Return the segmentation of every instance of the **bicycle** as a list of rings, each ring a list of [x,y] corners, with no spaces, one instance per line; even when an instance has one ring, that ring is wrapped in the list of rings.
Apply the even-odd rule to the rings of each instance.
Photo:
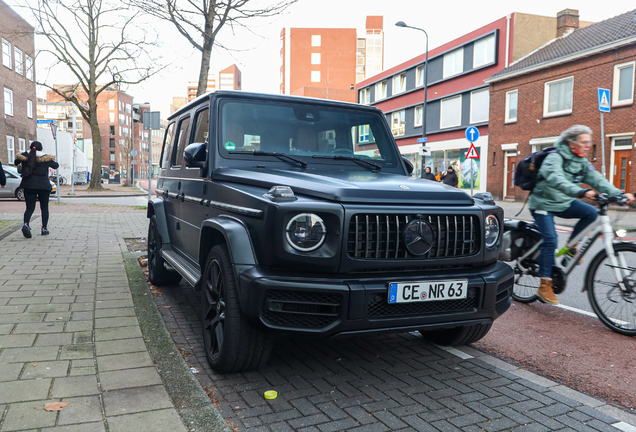
[[[567,283],[567,277],[578,264],[593,243],[602,235],[604,248],[597,253],[588,266],[582,291],[587,293],[592,308],[603,324],[612,330],[623,335],[636,336],[636,243],[631,242],[615,241],[617,236],[607,213],[608,204],[626,204],[627,198],[620,196],[610,197],[605,194],[597,194],[595,200],[599,208],[600,217],[567,243],[568,250],[576,250],[572,256],[565,255],[559,264],[556,260],[552,270],[553,288],[555,295],[563,292]],[[522,303],[531,303],[538,299],[537,292],[540,282],[538,258],[543,240],[536,224],[522,221],[509,220],[504,222],[505,232],[504,237],[508,236],[507,243],[502,259],[513,265],[515,274],[512,298]],[[514,259],[510,250],[516,247],[520,254]],[[574,249],[575,245],[580,242],[578,248]]]

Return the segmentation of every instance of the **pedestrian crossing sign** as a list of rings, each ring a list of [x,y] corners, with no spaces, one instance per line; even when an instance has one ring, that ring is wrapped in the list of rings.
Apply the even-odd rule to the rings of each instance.
[[[473,143],[471,143],[471,145],[466,155],[466,159],[479,159],[480,157]]]
[[[609,104],[610,96],[610,91],[611,90],[607,89],[598,88],[598,107],[599,111],[604,112],[610,112],[610,102]]]

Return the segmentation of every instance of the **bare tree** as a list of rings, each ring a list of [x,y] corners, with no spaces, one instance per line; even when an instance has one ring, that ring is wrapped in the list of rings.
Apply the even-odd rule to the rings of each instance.
[[[38,0],[37,6],[28,6],[37,23],[36,32],[46,37],[49,43],[48,47],[40,50],[40,54],[46,53],[53,57],[54,66],[66,67],[78,83],[70,85],[54,86],[38,80],[38,84],[45,86],[56,94],[63,100],[75,104],[83,118],[90,126],[93,142],[93,166],[89,189],[101,191],[101,170],[102,146],[97,114],[98,97],[105,89],[120,89],[122,85],[137,84],[147,79],[159,70],[155,59],[149,59],[148,51],[155,43],[134,24],[140,12],[134,12],[116,0]]]
[[[215,45],[224,49],[229,49],[217,42],[217,37],[220,31],[226,24],[231,27],[238,26],[247,28],[245,21],[255,18],[274,17],[298,0],[286,0],[270,1],[271,5],[261,7],[253,6],[256,2],[252,0],[127,0],[149,14],[172,23],[194,48],[201,52],[201,61],[198,81],[197,96],[204,94],[207,86],[212,50]]]

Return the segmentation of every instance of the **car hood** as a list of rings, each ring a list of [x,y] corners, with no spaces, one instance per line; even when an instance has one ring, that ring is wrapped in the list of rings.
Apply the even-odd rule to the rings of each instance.
[[[369,171],[362,171],[330,170],[328,175],[323,175],[316,173],[274,169],[245,170],[230,168],[222,168],[214,171],[213,176],[215,180],[258,186],[268,189],[278,185],[291,187],[295,194],[308,196],[345,203],[391,203],[414,204],[447,205],[473,205],[474,202],[470,195],[456,188],[431,181],[390,173],[376,173]]]

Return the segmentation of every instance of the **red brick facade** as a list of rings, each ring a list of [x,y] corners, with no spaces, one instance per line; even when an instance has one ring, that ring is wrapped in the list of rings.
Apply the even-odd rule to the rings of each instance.
[[[615,91],[614,86],[615,65],[621,64],[636,60],[636,44],[617,49],[504,80],[491,83],[490,90],[489,152],[490,158],[488,189],[496,199],[511,198],[518,200],[525,199],[526,193],[518,188],[510,188],[510,171],[514,168],[508,159],[516,157],[516,163],[532,152],[531,140],[535,142],[548,143],[549,139],[540,139],[558,136],[562,131],[575,124],[588,125],[593,131],[593,148],[591,152],[592,161],[598,171],[602,172],[602,147],[600,113],[598,109],[598,88],[610,89],[613,95]],[[628,191],[636,191],[636,164],[630,163],[636,156],[634,149],[634,134],[636,130],[636,111],[633,103],[611,107],[611,113],[604,113],[605,159],[609,181],[619,186],[617,179],[621,168],[618,162],[617,152],[630,157],[624,162],[627,166],[627,182],[624,189]],[[550,117],[544,116],[544,91],[546,82],[573,76],[573,91],[572,110],[570,114]],[[518,102],[517,121],[505,124],[506,93],[512,90],[518,90]],[[623,146],[613,149],[614,143],[618,138]],[[517,154],[513,155],[515,143]]]

